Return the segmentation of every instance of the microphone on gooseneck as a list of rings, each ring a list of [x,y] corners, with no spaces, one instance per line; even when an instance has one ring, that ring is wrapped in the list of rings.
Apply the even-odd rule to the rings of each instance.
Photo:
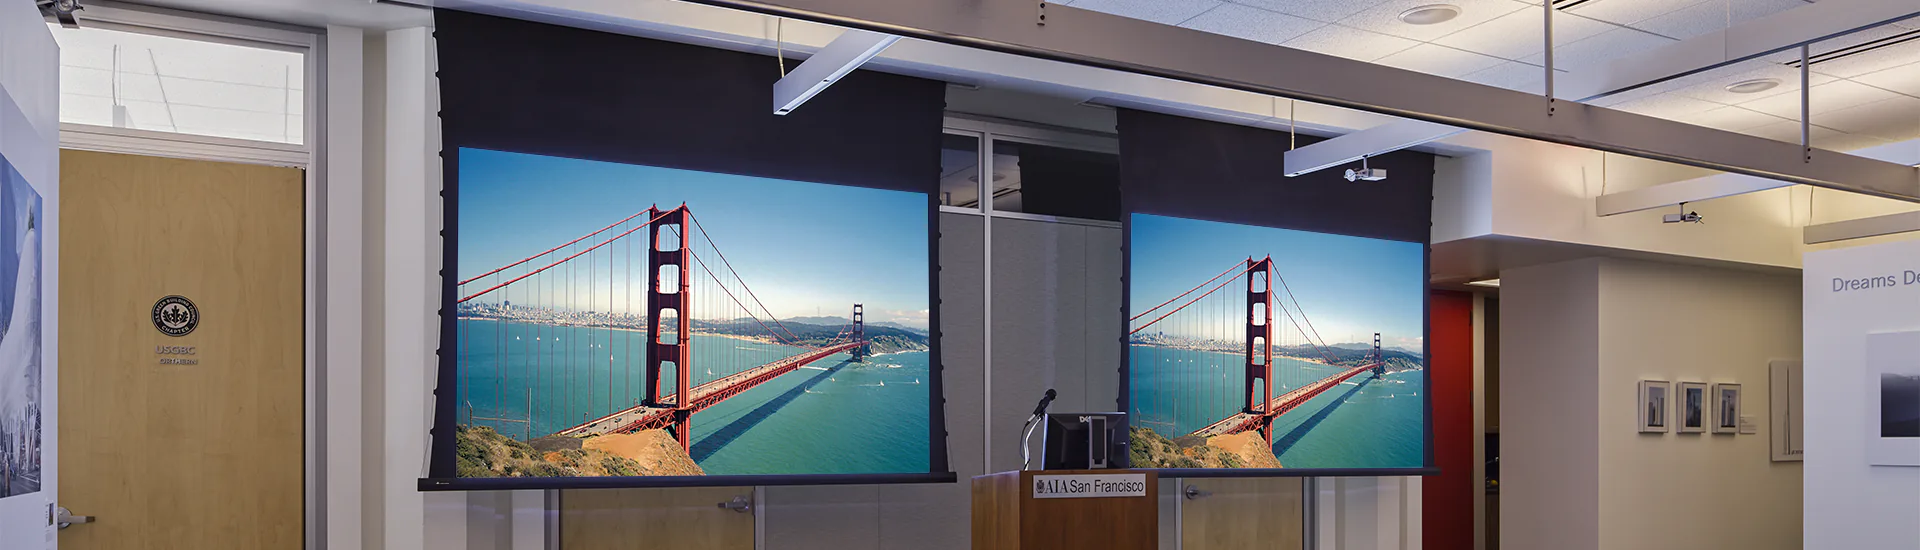
[[[1048,389],[1045,394],[1045,395],[1039,402],[1035,410],[1032,414],[1036,416],[1044,414],[1051,402],[1056,398],[1057,394],[1054,389]]]

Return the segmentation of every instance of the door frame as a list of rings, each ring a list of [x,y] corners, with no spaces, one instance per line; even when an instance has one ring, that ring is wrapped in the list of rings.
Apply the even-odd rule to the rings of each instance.
[[[290,167],[304,169],[303,333],[303,479],[303,539],[307,549],[325,548],[326,498],[325,380],[325,266],[327,245],[325,216],[327,148],[327,31],[322,29],[106,1],[92,2],[76,15],[82,26],[303,53],[305,89],[302,145],[66,123],[60,125],[59,148],[196,160]],[[350,60],[356,68],[362,60]]]

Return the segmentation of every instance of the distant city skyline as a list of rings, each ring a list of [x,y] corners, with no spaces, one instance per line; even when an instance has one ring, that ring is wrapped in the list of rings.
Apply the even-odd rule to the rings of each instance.
[[[925,328],[929,320],[928,230],[927,199],[924,194],[465,148],[460,153],[457,279],[464,279],[518,261],[602,228],[654,206],[667,210],[685,203],[729,263],[773,315],[781,319],[819,315],[849,316],[853,303],[864,303],[867,320]],[[577,292],[572,298],[518,288],[482,298],[485,302],[645,316],[645,228],[574,262],[582,266],[568,273],[558,268],[540,275],[549,282],[571,278],[578,288],[594,288],[598,293]],[[564,256],[557,253],[460,289],[464,293],[476,292]],[[577,252],[643,220],[637,219],[566,250]],[[692,238],[705,245],[697,232]]]
[[[1381,333],[1383,346],[1419,350],[1424,348],[1426,274],[1423,244],[1134,213],[1129,221],[1131,302],[1135,314],[1203,283],[1235,263],[1271,255],[1275,271],[1288,285],[1325,344],[1371,343],[1373,333]],[[1280,280],[1273,287],[1285,299]]]

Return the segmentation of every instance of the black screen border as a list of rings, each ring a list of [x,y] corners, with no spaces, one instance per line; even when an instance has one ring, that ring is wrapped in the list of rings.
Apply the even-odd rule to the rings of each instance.
[[[1271,137],[1272,159],[1254,159],[1247,164],[1270,164],[1279,159],[1291,137],[1279,132],[1121,108],[1122,174],[1121,204],[1122,210],[1121,231],[1122,289],[1118,344],[1120,355],[1118,406],[1131,414],[1131,355],[1127,335],[1132,315],[1132,255],[1133,217],[1138,214],[1422,244],[1423,281],[1428,281],[1432,273],[1432,242],[1424,229],[1420,239],[1411,239],[1411,229],[1356,226],[1352,221],[1371,214],[1364,212],[1318,214],[1322,219],[1263,219],[1254,224],[1233,207],[1210,206],[1204,192],[1181,196],[1189,202],[1164,210],[1140,204],[1139,194],[1129,188],[1140,184],[1128,170],[1128,153],[1140,154],[1140,148],[1129,146],[1129,132],[1142,132],[1161,140],[1170,128],[1227,137]],[[1434,444],[1431,335],[1431,284],[1426,284],[1422,293],[1422,379],[1423,463],[1420,467],[1388,468],[1144,468],[1167,478],[1363,477],[1438,476],[1442,471],[1435,465]],[[1330,169],[1294,178],[1276,178],[1267,185],[1367,185],[1345,182],[1327,183],[1342,177]],[[1377,165],[1384,157],[1395,164],[1425,160],[1430,168],[1432,155],[1403,150],[1374,159]],[[1209,162],[1216,166],[1234,163],[1224,150],[1214,155],[1173,162]],[[1425,201],[1431,202],[1431,176],[1429,171]],[[1209,140],[1190,140],[1196,146],[1205,147]],[[1323,140],[1300,135],[1301,140],[1309,143]],[[1419,224],[1422,229],[1431,225],[1429,205],[1427,223]],[[1120,467],[1131,468],[1130,455]]]
[[[939,245],[937,195],[945,83],[865,70],[854,70],[802,109],[784,116],[773,116],[770,106],[776,63],[774,57],[458,10],[434,9],[433,47],[438,53],[441,212],[445,215],[440,233],[442,261],[435,385],[427,470],[418,483],[420,491],[691,486],[746,486],[954,482],[946,423],[938,267]],[[454,287],[449,270],[457,266],[459,151],[461,147],[835,185],[921,192],[927,195],[929,346],[929,472],[922,474],[794,474],[742,476],[518,478],[461,478],[456,475],[454,429],[457,393],[452,310]]]
[[[929,460],[927,473],[817,474],[767,474],[695,476],[632,476],[543,478],[517,477],[472,478],[455,475],[455,438],[458,410],[458,358],[448,350],[457,349],[457,315],[454,306],[457,294],[458,241],[460,152],[467,149],[526,154],[566,159],[674,169],[680,168],[574,156],[528,153],[467,145],[448,139],[441,154],[443,162],[443,191],[442,268],[439,273],[440,299],[435,402],[428,476],[418,479],[419,491],[463,491],[557,489],[696,487],[944,483],[955,483],[959,478],[948,466],[946,443],[939,320],[938,277],[938,207],[934,193],[911,190],[927,198],[929,341]],[[869,187],[785,179],[797,183],[864,188]],[[765,178],[761,175],[704,170],[692,171]]]

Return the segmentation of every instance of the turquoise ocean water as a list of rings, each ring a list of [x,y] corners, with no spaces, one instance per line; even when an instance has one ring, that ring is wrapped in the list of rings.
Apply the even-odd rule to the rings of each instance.
[[[864,363],[852,363],[848,354],[832,355],[727,400],[692,416],[692,457],[710,475],[882,473],[923,473],[929,471],[929,352],[919,351],[872,356]],[[643,393],[645,332],[602,328],[570,327],[479,319],[460,319],[460,423],[490,426],[514,438],[542,437],[639,403]],[[717,336],[695,334],[692,385],[799,353],[802,348]],[[674,388],[671,372],[662,379],[663,394]],[[531,420],[528,424],[490,420],[486,417]]]
[[[1364,373],[1326,391],[1277,419],[1274,425],[1274,449],[1283,466],[1290,468],[1416,468],[1424,462],[1424,371],[1414,370],[1388,374],[1378,379]],[[1243,409],[1245,402],[1244,361],[1240,354],[1137,345],[1130,346],[1130,415],[1133,426],[1148,428],[1170,438],[1188,434]],[[1343,369],[1275,356],[1276,380],[1275,395],[1339,372]]]

